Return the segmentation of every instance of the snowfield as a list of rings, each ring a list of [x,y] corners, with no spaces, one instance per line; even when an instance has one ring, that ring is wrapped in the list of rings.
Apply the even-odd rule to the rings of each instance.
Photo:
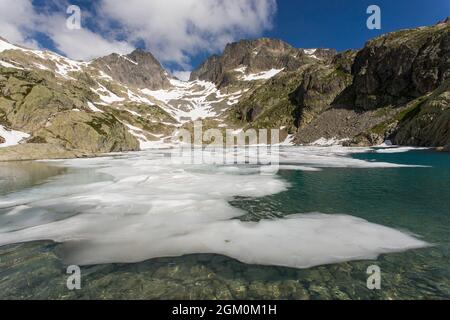
[[[254,74],[251,74],[243,76],[242,79],[245,81],[249,81],[266,80],[270,79],[277,75],[279,73],[283,71],[285,69],[272,69],[270,70]]]
[[[4,127],[0,125],[0,137],[4,137],[5,141],[4,143],[0,143],[0,148],[5,147],[13,146],[18,144],[23,140],[30,137],[30,135],[26,133],[18,131],[13,130],[9,130]]]

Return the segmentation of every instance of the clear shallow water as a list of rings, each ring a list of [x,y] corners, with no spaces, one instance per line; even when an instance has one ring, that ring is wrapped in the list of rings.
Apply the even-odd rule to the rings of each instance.
[[[218,254],[192,254],[176,258],[158,258],[135,264],[111,264],[83,267],[83,289],[74,293],[65,288],[65,265],[61,258],[67,258],[67,247],[49,242],[35,242],[18,245],[11,244],[0,248],[0,298],[7,298],[193,298],[230,298],[306,299],[425,298],[450,298],[449,246],[450,227],[450,160],[449,155],[424,151],[401,153],[364,153],[351,155],[313,150],[307,152],[317,155],[314,159],[286,154],[286,165],[301,164],[310,167],[326,167],[317,171],[282,170],[276,179],[256,177],[254,181],[248,180],[250,173],[246,174],[246,197],[236,197],[227,185],[233,188],[236,181],[222,177],[206,187],[223,194],[213,199],[222,200],[224,195],[231,196],[230,203],[234,206],[229,208],[220,201],[191,196],[206,191],[193,188],[197,185],[191,184],[192,193],[176,187],[180,180],[169,186],[174,193],[166,201],[185,197],[186,202],[180,204],[184,209],[188,203],[197,211],[204,207],[206,212],[215,211],[234,215],[239,221],[258,221],[269,218],[281,218],[298,213],[319,212],[332,215],[343,214],[359,217],[376,224],[409,231],[421,236],[427,242],[437,244],[433,247],[383,255],[377,260],[338,263],[300,270],[291,268],[245,264]],[[61,179],[52,173],[34,180],[28,189],[11,193],[11,185],[3,190],[3,201],[22,201],[41,188],[53,197],[63,183],[69,190],[69,195],[79,192],[79,187],[101,180],[117,182],[118,177],[93,169],[103,165],[95,162],[83,168],[71,166]],[[47,202],[37,207],[48,209],[37,213],[35,208],[22,218],[8,216],[6,210],[0,216],[0,227],[7,231],[16,230],[74,216],[92,209],[92,198],[86,204],[79,198],[71,202],[62,202],[67,196],[55,198],[55,204],[45,196]],[[382,268],[382,290],[375,292],[366,289],[366,268],[374,263]],[[421,165],[430,167],[398,167],[380,166],[381,162],[410,165]],[[139,194],[135,194],[132,213],[141,212],[142,208],[136,205]],[[251,254],[260,259],[261,252],[267,249],[253,247]],[[295,243],[298,239],[292,238],[292,248],[305,248],[305,243]],[[27,199],[26,203],[43,200],[42,194],[37,199]],[[313,237],[309,237],[306,246],[314,246]],[[192,200],[207,201],[198,207]],[[197,175],[189,175],[186,181],[198,179]],[[51,190],[48,186],[55,182],[59,188]],[[194,172],[208,171],[208,168],[195,168]],[[212,239],[209,233],[200,236]],[[352,161],[349,157],[366,161]],[[232,238],[239,244],[239,238]]]

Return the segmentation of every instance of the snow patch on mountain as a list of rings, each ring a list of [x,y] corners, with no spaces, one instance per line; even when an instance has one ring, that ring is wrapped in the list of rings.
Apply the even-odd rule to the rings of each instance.
[[[89,109],[94,112],[104,113],[103,112],[103,111],[97,108],[93,103],[89,102],[87,104]]]
[[[0,39],[0,53],[9,50],[18,50],[24,52],[29,55],[33,55],[38,58],[42,60],[42,63],[34,63],[34,65],[40,69],[45,70],[50,70],[55,72],[55,74],[69,80],[75,80],[69,76],[69,72],[80,72],[88,67],[89,63],[76,61],[70,59],[55,53],[54,52],[37,50],[28,49],[17,46]],[[49,67],[53,67],[54,64],[55,69]]]
[[[245,75],[241,78],[242,80],[247,81],[267,80],[270,79],[275,76],[279,73],[285,69],[272,69],[270,70],[261,72],[253,74]]]
[[[125,100],[125,98],[118,97],[118,96],[99,83],[98,84],[99,88],[91,88],[91,90],[95,92],[99,96],[102,101],[108,105],[110,105],[116,102],[121,102]]]
[[[311,143],[312,146],[333,146],[342,145],[342,143],[349,140],[350,139],[343,139],[331,138],[329,139],[325,138],[321,138]]]
[[[317,51],[317,49],[304,49],[304,53],[309,56],[318,60],[322,60],[315,55],[315,54]]]
[[[138,63],[132,60],[125,55],[120,55],[120,57],[131,63],[135,65],[138,65]]]
[[[27,49],[17,46],[14,45],[8,42],[3,40],[0,37],[0,53],[7,50],[14,50],[29,51],[33,51],[31,50]]]
[[[0,125],[0,137],[3,137],[5,141],[4,143],[0,143],[0,148],[6,147],[13,146],[18,144],[23,140],[30,137],[30,135],[26,133],[14,130],[10,130],[5,128],[4,126]]]
[[[229,105],[236,103],[236,100],[240,98],[242,91],[228,94],[221,93],[214,83],[205,81],[198,80],[187,82],[176,79],[170,79],[172,88],[165,90],[150,90],[146,88],[140,90],[141,93],[160,102],[159,106],[180,123],[215,117],[219,115],[219,111],[215,110],[214,106],[219,103],[225,102]]]
[[[4,67],[10,68],[21,69],[23,70],[23,68],[18,67],[10,63],[0,60],[0,65]]]

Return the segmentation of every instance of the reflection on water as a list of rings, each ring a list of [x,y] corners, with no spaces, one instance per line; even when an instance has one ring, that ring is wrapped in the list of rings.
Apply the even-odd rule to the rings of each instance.
[[[402,299],[450,298],[449,244],[450,240],[450,203],[449,198],[450,165],[448,155],[425,152],[411,152],[403,154],[357,154],[354,158],[408,164],[420,164],[431,168],[326,168],[318,172],[286,170],[280,172],[279,177],[289,185],[288,190],[261,198],[236,198],[230,202],[234,207],[248,213],[240,220],[253,221],[270,218],[279,218],[299,212],[345,213],[387,226],[406,230],[422,236],[425,241],[435,243],[435,247],[383,255],[376,261],[371,260],[339,263],[301,270],[281,267],[268,267],[245,264],[224,256],[212,254],[197,254],[174,258],[158,258],[135,264],[110,264],[82,267],[83,290],[77,291],[68,291],[65,286],[66,280],[65,267],[61,259],[64,247],[50,242],[37,242],[6,246],[0,249],[0,298],[39,298],[74,299],[97,298],[180,299]],[[366,288],[367,268],[373,264],[380,265],[383,274],[381,291],[371,291]],[[66,173],[77,174],[80,184],[98,180],[89,169],[84,179],[78,177],[84,170]],[[102,179],[111,180],[111,176],[102,176]]]
[[[39,162],[24,161],[22,162],[0,162],[0,195],[1,195],[45,182],[50,178],[64,173],[68,169],[61,167],[57,167]]]

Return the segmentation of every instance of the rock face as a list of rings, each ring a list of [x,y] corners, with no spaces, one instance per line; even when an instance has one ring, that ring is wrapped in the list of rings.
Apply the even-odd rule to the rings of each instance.
[[[93,94],[87,94],[82,91],[82,84],[78,83],[69,87],[61,86],[45,74],[40,74],[39,72],[0,68],[1,75],[0,84],[3,93],[0,99],[0,114],[4,114],[5,121],[12,127],[19,130],[32,133],[32,142],[47,143],[59,145],[69,150],[77,150],[89,153],[97,153],[138,150],[139,145],[136,139],[128,133],[125,126],[116,118],[109,114],[88,112],[86,106],[88,100],[95,99]]]
[[[14,130],[16,136],[12,143],[18,145],[1,148],[0,160],[32,159],[97,155],[110,152],[137,151],[148,143],[170,136],[178,122],[166,110],[173,111],[167,106],[153,97],[143,94],[139,88],[144,87],[149,90],[171,86],[169,77],[152,55],[141,50],[137,50],[127,56],[111,55],[89,63],[75,61],[48,51],[33,50],[15,46],[0,39],[0,125]]]
[[[294,135],[297,144],[309,144],[321,138],[345,140],[348,146],[362,146],[378,144],[388,139],[398,144],[435,147],[450,151],[450,19],[433,26],[395,32],[369,41],[361,51],[350,50],[339,53],[326,49],[297,49],[280,40],[269,39],[245,40],[227,45],[223,54],[210,57],[191,75],[191,80],[205,80],[186,83],[170,78],[155,58],[148,52],[137,50],[128,55],[113,54],[87,63],[74,61],[53,53],[28,49],[11,45],[0,38],[0,125],[30,136],[23,144],[0,149],[0,160],[31,159],[95,155],[107,152],[137,150],[153,141],[165,142],[170,135],[181,127],[191,128],[192,116],[206,117],[205,127],[222,129],[261,128],[269,129],[282,128],[284,134]],[[0,144],[6,139],[0,136]]]
[[[291,98],[297,107],[296,121],[296,125],[300,128],[310,123],[314,117],[322,112],[335,101],[336,98],[351,84],[352,80],[351,74],[349,74],[345,68],[338,63],[342,60],[336,59],[333,64],[325,65],[317,64],[305,70],[302,76],[302,80],[298,88],[291,94]],[[352,59],[353,54],[350,51],[348,59]]]
[[[309,51],[301,49],[297,49],[282,41],[275,39],[262,38],[254,40],[244,40],[234,43],[228,44],[225,48],[223,54],[219,56],[215,55],[208,59],[196,70],[191,73],[191,81],[199,79],[216,83],[219,87],[229,84],[230,80],[230,73],[236,73],[236,69],[244,67],[243,72],[256,74],[256,73],[274,69],[289,71],[297,70],[301,66],[313,59],[317,59],[330,60],[335,54],[334,50],[318,49]]]
[[[334,55],[328,59],[320,59],[306,60],[294,71],[278,75],[260,87],[253,90],[242,98],[240,102],[227,112],[229,121],[248,127],[261,127],[270,128],[283,126],[288,128],[289,133],[296,133],[296,143],[309,144],[321,138],[334,139],[349,139],[346,145],[357,146],[377,145],[389,138],[398,144],[419,146],[442,147],[445,151],[450,145],[450,117],[449,113],[450,91],[448,80],[450,76],[450,23],[448,19],[434,26],[396,32],[382,36],[371,41],[360,51],[347,51]]]
[[[44,127],[34,133],[34,141],[44,141],[48,143],[58,144],[69,150],[77,150],[88,153],[100,153],[117,152],[139,150],[139,142],[130,134],[126,128],[117,118],[110,114],[93,114],[77,111],[70,111],[65,113],[60,113],[53,118],[51,124]]]
[[[435,147],[444,147],[447,151],[450,147],[450,80],[447,80],[428,97],[422,101],[419,101],[414,108],[409,111],[398,125],[398,130],[395,135],[394,142],[398,144],[405,145],[430,146]]]
[[[434,90],[446,79],[450,77],[450,24],[446,22],[429,27],[401,31],[382,36],[371,41],[358,53],[353,66],[354,82],[353,87],[355,98],[355,106],[364,110],[369,110],[392,104],[395,105],[402,104],[426,94]]]
[[[450,71],[450,19],[433,26],[395,32],[370,41],[358,54],[353,67],[354,81],[348,93],[355,98],[353,102],[355,110],[373,110],[375,115],[384,116],[378,124],[365,130],[351,141],[349,145],[370,145],[379,143],[386,139],[392,140],[398,144],[405,145],[435,147],[445,147],[450,145],[450,127],[448,106],[450,99],[450,89],[449,85]]]
[[[138,49],[127,55],[112,54],[108,56],[97,59],[93,61],[93,65],[114,79],[128,86],[139,88],[147,88],[152,90],[165,89],[169,88],[170,84],[167,72],[163,69],[161,65],[151,53]]]
[[[231,109],[228,115],[230,121],[240,123],[248,122],[251,127],[267,128],[286,127],[292,133],[311,122],[315,117],[329,107],[336,97],[344,91],[352,83],[352,77],[350,73],[347,60],[353,61],[355,52],[349,51],[336,56],[330,63],[325,60],[312,59],[307,61],[295,71],[283,73],[275,77],[243,98],[238,104]]]

